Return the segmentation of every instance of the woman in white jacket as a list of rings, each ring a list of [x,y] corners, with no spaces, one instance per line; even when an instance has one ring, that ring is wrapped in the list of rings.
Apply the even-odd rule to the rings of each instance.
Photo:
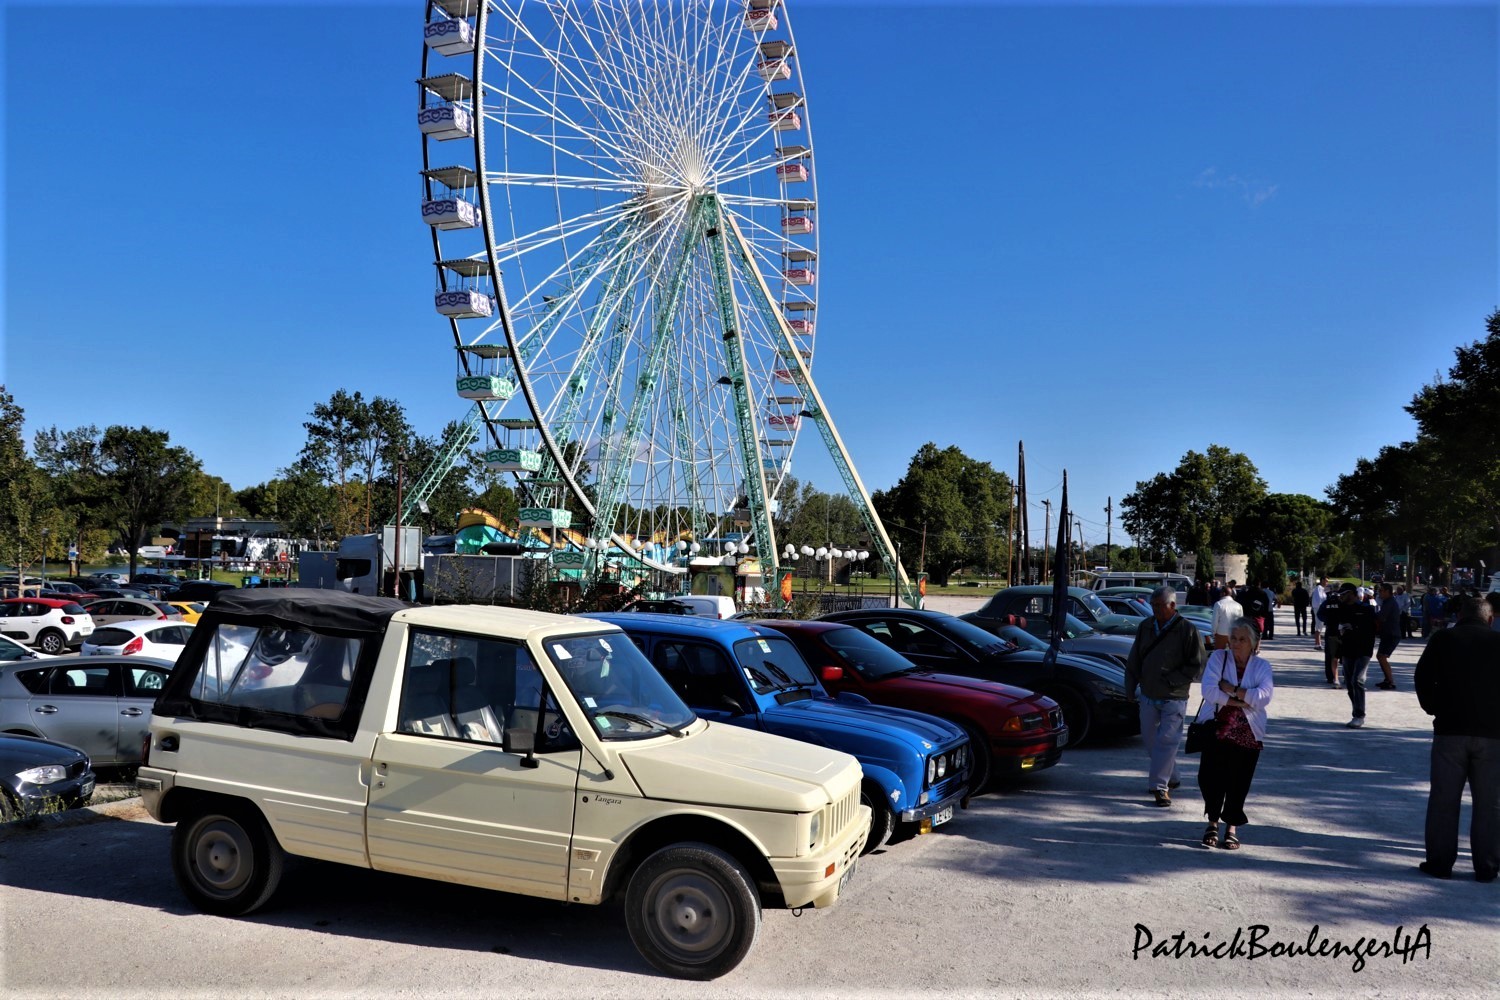
[[[1203,702],[1195,721],[1202,722],[1218,717],[1217,733],[1203,752],[1197,777],[1209,823],[1201,841],[1207,847],[1221,846],[1231,850],[1240,848],[1237,827],[1247,822],[1244,805],[1263,744],[1267,717],[1266,708],[1274,693],[1271,664],[1257,655],[1261,635],[1253,622],[1241,618],[1230,626],[1229,647],[1209,655],[1201,683]],[[1219,839],[1218,828],[1221,818],[1225,824],[1223,840]]]

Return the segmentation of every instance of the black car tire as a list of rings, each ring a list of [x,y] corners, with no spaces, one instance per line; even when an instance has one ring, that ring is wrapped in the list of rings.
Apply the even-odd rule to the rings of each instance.
[[[1092,726],[1092,708],[1084,697],[1073,691],[1064,689],[1042,692],[1057,702],[1069,731],[1068,736],[1068,747],[1075,747],[1083,744],[1089,736]]]
[[[860,854],[868,854],[887,843],[895,832],[898,818],[887,802],[881,788],[867,784],[861,788],[861,804],[868,806],[871,811],[871,827]]]
[[[970,760],[970,771],[969,794],[976,795],[982,792],[990,784],[992,777],[993,755],[987,736],[977,727],[964,723],[956,723],[964,728],[969,738]]]
[[[275,892],[284,868],[284,854],[261,816],[251,807],[213,803],[182,818],[174,829],[171,846],[172,868],[181,890],[199,910],[217,915],[234,916],[249,914],[264,905]]]
[[[700,980],[716,979],[734,969],[750,951],[758,936],[762,918],[760,898],[751,877],[737,860],[718,848],[702,843],[683,843],[664,848],[649,856],[632,874],[626,890],[625,915],[628,933],[641,955],[658,970],[680,978]]]
[[[61,632],[55,629],[47,629],[42,632],[38,639],[38,647],[40,651],[49,655],[58,655],[66,650],[66,638]]]

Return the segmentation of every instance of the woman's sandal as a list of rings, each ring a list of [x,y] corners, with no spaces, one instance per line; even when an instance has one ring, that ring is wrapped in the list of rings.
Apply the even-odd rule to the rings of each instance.
[[[1203,846],[1211,848],[1217,846],[1218,842],[1218,823],[1210,823],[1206,829],[1202,839]]]
[[[1236,834],[1227,830],[1223,839],[1222,846],[1224,849],[1233,850],[1239,849],[1240,845],[1240,841]]]

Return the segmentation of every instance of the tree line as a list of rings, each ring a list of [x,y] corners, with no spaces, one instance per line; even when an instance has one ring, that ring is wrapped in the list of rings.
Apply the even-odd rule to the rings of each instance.
[[[1414,440],[1388,446],[1330,484],[1324,498],[1271,492],[1250,457],[1216,444],[1185,454],[1174,469],[1140,481],[1121,501],[1122,523],[1136,545],[1076,554],[1081,561],[1125,569],[1176,568],[1178,554],[1192,554],[1200,576],[1212,576],[1212,553],[1248,552],[1251,576],[1283,582],[1289,569],[1348,575],[1360,565],[1383,566],[1388,553],[1411,553],[1411,561],[1443,575],[1455,565],[1495,564],[1500,540],[1500,314],[1488,316],[1486,338],[1458,349],[1450,372],[1419,389],[1405,408],[1418,423]],[[340,390],[310,409],[300,453],[269,481],[236,491],[161,430],[145,427],[44,428],[26,448],[23,410],[0,385],[0,560],[30,567],[42,556],[59,561],[75,543],[84,562],[98,561],[115,542],[134,551],[160,523],[216,515],[279,521],[291,535],[322,544],[390,522],[404,475],[406,488],[432,464],[458,425],[451,422],[437,438],[417,435],[395,400]],[[930,442],[919,447],[899,481],[871,498],[908,574],[924,571],[940,585],[960,570],[1004,576],[1011,560],[1012,478],[987,462]],[[782,486],[775,524],[779,545],[851,547],[871,553],[865,568],[875,575],[889,574],[853,500],[789,478]],[[411,520],[430,534],[452,532],[460,510],[476,506],[513,521],[520,503],[502,473],[488,472],[478,451],[470,448]]]
[[[1449,583],[1454,566],[1495,569],[1500,544],[1500,309],[1487,316],[1485,338],[1455,349],[1456,360],[1448,373],[1421,387],[1404,407],[1417,423],[1415,439],[1386,446],[1373,458],[1361,458],[1325,490],[1326,500],[1298,494],[1271,493],[1250,458],[1218,445],[1186,453],[1175,469],[1140,482],[1122,501],[1122,522],[1157,568],[1175,567],[1178,554],[1194,554],[1199,575],[1212,576],[1211,553],[1242,552],[1251,556],[1250,576],[1283,583],[1288,568],[1345,577],[1359,568],[1398,564],[1409,581],[1413,566],[1425,569],[1424,580]]]

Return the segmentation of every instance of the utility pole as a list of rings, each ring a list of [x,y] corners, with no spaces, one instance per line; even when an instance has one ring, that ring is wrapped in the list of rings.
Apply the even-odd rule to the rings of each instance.
[[[1049,552],[1051,500],[1045,497],[1041,502],[1045,508],[1044,529],[1044,549],[1041,574],[1041,581],[1044,585],[1047,581]]]
[[[925,572],[925,547],[927,528],[927,522],[924,518],[919,559],[919,575]]]
[[[1107,517],[1106,552],[1106,571],[1108,572],[1112,567],[1112,551],[1111,539],[1112,517],[1112,497],[1107,497],[1107,501],[1105,511]]]

